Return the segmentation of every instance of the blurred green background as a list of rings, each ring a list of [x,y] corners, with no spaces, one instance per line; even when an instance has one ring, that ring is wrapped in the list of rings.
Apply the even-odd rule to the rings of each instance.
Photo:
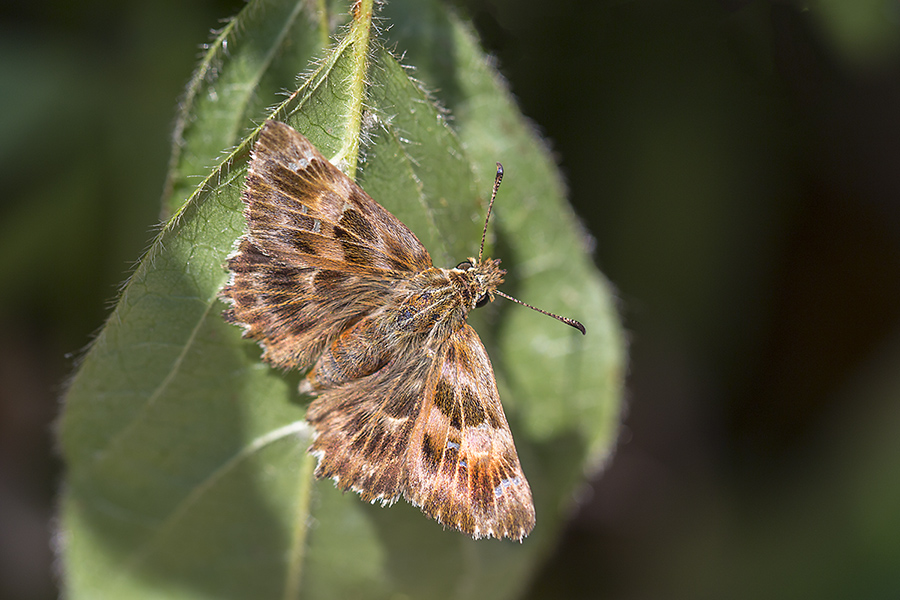
[[[900,2],[896,0],[608,0],[554,3],[535,0],[458,0],[457,6],[472,19],[528,116],[548,139],[569,182],[572,202],[596,241],[596,262],[617,286],[632,349],[627,411],[615,460],[583,492],[555,555],[535,577],[531,598],[900,598]],[[121,282],[154,236],[177,101],[211,29],[243,6],[241,0],[80,1],[6,1],[0,12],[0,496],[0,598],[54,598],[52,517],[61,472],[53,451],[52,425],[66,379],[92,333],[100,327]]]

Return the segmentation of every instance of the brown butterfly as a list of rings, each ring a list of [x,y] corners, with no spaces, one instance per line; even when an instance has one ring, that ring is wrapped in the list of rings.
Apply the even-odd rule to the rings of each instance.
[[[301,393],[316,396],[305,417],[317,432],[310,450],[318,459],[316,477],[332,477],[340,489],[353,489],[366,501],[392,504],[401,494],[430,517],[477,538],[486,537],[521,539],[533,529],[535,518],[533,502],[499,398],[490,360],[476,332],[466,322],[468,312],[494,299],[504,275],[498,260],[482,259],[484,236],[478,259],[471,258],[448,270],[433,267],[431,257],[413,233],[326,159],[301,134],[283,123],[269,120],[262,129],[252,155],[243,196],[249,229],[228,261],[232,279],[220,294],[233,306],[224,312],[225,320],[245,327],[244,335],[261,343],[265,360],[282,369],[312,367],[300,385]],[[499,163],[488,215],[503,175]],[[557,318],[585,332],[579,322],[547,313]]]

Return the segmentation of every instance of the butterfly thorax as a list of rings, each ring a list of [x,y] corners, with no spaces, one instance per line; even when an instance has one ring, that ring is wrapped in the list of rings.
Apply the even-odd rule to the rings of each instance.
[[[452,269],[432,268],[418,273],[409,281],[408,288],[398,307],[396,324],[399,329],[412,333],[427,335],[431,341],[441,342],[465,324],[468,313],[475,308],[480,307],[493,300],[493,293],[503,281],[504,272],[499,266],[500,260],[487,260],[481,263],[471,258]]]

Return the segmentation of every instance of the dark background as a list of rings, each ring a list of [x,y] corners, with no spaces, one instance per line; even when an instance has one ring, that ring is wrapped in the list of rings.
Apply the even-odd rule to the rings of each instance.
[[[597,240],[596,261],[617,287],[632,349],[627,410],[616,459],[586,494],[555,554],[536,577],[532,598],[898,598],[900,593],[900,5],[897,0],[656,0],[561,2],[538,0],[461,0],[529,116],[548,139],[570,184],[572,202]],[[120,284],[153,237],[177,102],[210,28],[242,7],[240,0],[19,1],[0,7],[0,439],[0,598],[52,599],[52,517],[61,468],[53,454],[51,425],[76,354],[101,325]]]

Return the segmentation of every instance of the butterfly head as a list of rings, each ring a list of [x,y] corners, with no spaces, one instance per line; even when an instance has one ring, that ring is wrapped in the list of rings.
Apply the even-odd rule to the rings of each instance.
[[[586,333],[584,326],[578,321],[549,312],[526,303],[504,293],[496,288],[503,282],[504,270],[499,268],[499,260],[486,259],[482,262],[482,257],[486,238],[488,223],[490,219],[491,212],[504,172],[502,165],[498,161],[495,179],[484,225],[478,259],[471,258],[457,266],[457,268],[469,272],[474,272],[473,280],[476,282],[473,288],[476,292],[475,300],[472,308],[478,308],[493,300],[495,294],[527,307],[565,323],[579,330],[582,334]]]
[[[507,271],[500,268],[500,259],[488,259],[481,261],[474,258],[470,258],[458,264],[456,269],[462,273],[471,292],[472,302],[468,309],[480,308],[493,301],[495,292],[498,286],[504,282],[503,277]]]

